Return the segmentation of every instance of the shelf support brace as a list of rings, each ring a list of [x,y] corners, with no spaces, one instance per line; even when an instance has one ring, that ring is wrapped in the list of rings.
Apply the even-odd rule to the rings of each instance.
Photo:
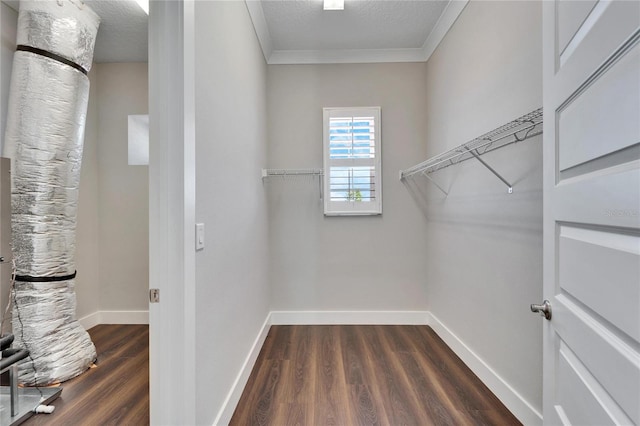
[[[425,177],[435,185],[439,190],[445,194],[445,196],[448,196],[448,192],[446,191],[432,178],[424,171],[420,174]]]
[[[483,160],[481,159],[479,155],[472,150],[467,149],[467,153],[468,152],[472,155],[483,165],[497,177],[505,184],[506,184],[508,188],[508,192],[510,195],[513,191],[513,188],[511,184],[498,173],[489,165]]]

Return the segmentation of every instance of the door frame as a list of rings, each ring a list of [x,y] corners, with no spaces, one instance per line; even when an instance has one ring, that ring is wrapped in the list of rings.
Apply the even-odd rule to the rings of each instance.
[[[149,124],[150,140],[149,185],[149,287],[160,289],[160,303],[149,303],[149,334],[150,424],[196,424],[196,414],[195,281],[195,29],[195,0],[151,0],[149,14]]]

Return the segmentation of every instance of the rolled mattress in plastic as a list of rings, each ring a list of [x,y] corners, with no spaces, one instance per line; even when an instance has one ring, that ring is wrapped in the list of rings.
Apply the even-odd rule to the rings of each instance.
[[[10,89],[4,155],[12,159],[12,245],[16,266],[12,316],[13,333],[16,338],[14,345],[28,349],[31,355],[20,367],[20,382],[29,385],[44,385],[70,379],[85,371],[96,358],[95,348],[88,334],[76,320],[75,273],[75,239],[79,184],[85,123],[89,92],[89,80],[86,74],[90,70],[99,18],[89,7],[75,0],[27,1],[20,2],[17,39]]]

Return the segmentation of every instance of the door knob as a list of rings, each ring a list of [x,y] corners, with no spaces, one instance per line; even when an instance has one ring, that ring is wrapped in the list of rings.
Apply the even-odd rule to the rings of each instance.
[[[548,320],[550,320],[552,315],[551,310],[551,305],[549,301],[548,300],[544,300],[542,304],[531,304],[530,308],[533,313],[538,312]]]

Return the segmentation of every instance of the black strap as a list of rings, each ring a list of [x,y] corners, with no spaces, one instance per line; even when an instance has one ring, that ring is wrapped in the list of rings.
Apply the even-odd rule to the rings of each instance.
[[[80,65],[61,56],[42,49],[24,45],[17,45],[16,51],[24,51],[44,56],[74,68],[86,75],[88,74],[87,70],[86,70]]]
[[[75,278],[77,274],[77,270],[73,272],[75,273],[63,276],[47,277],[36,277],[24,275],[15,275],[14,278],[16,281],[23,282],[54,282],[65,281],[70,280]]]

